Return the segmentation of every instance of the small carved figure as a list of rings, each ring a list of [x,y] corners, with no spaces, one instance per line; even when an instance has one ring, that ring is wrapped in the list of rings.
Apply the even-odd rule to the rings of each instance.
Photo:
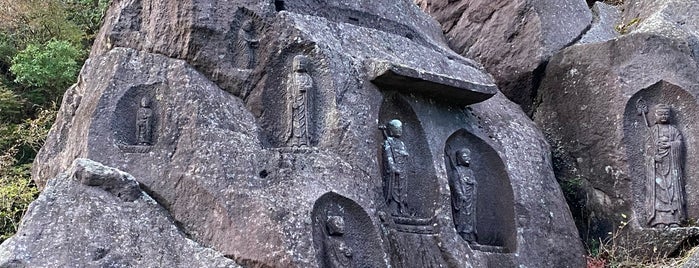
[[[684,202],[682,180],[682,148],[683,144],[681,134],[675,127],[670,124],[671,114],[671,108],[664,104],[658,104],[655,109],[656,123],[652,126],[648,126],[649,137],[647,138],[645,154],[646,164],[646,207],[648,214],[647,225],[654,228],[678,227],[684,216],[683,206]],[[644,103],[640,103],[639,110],[645,115],[647,108],[643,109]]]
[[[471,158],[469,149],[464,148],[456,151],[454,160],[451,161],[454,173],[454,177],[450,181],[450,185],[452,196],[453,219],[458,233],[461,237],[469,243],[474,243],[477,237],[475,228],[476,220],[476,204],[477,184],[470,166]]]
[[[383,151],[385,194],[386,201],[390,210],[393,215],[402,216],[407,215],[407,205],[406,201],[407,197],[406,188],[406,173],[409,162],[409,154],[405,145],[401,139],[403,129],[401,120],[393,119],[384,126],[380,127],[384,135]]]
[[[147,97],[143,97],[140,102],[140,107],[137,113],[136,123],[137,129],[137,145],[152,145],[152,121],[153,113],[150,107],[150,99]]]
[[[238,61],[237,66],[244,69],[250,69],[254,66],[255,60],[255,51],[259,46],[259,39],[256,39],[256,35],[252,19],[247,19],[242,23],[241,27],[238,32],[238,46],[240,55]]]
[[[309,101],[309,97],[313,91],[313,80],[308,71],[308,58],[303,55],[296,55],[293,60],[293,71],[289,95],[291,99],[290,101],[291,109],[291,123],[287,145],[295,147],[304,147],[310,145],[309,132],[309,112],[310,108]]]
[[[344,240],[345,228],[344,219],[340,216],[328,216],[326,227],[329,236],[324,241],[324,248],[327,262],[329,267],[351,267],[351,262],[353,255],[352,249],[348,247]]]

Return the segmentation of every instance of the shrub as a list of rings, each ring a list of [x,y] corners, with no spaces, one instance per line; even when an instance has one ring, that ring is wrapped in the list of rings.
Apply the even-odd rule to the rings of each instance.
[[[65,89],[75,81],[79,67],[78,63],[82,54],[80,50],[66,41],[59,41],[53,40],[44,45],[28,45],[27,48],[19,52],[12,60],[12,65],[9,70],[16,76],[15,82],[38,88],[50,88]]]
[[[18,151],[15,147],[0,156],[0,243],[8,238],[15,233],[19,225],[21,219],[28,206],[37,196],[39,192],[31,180],[30,175],[30,164],[15,166],[16,162],[13,155]]]

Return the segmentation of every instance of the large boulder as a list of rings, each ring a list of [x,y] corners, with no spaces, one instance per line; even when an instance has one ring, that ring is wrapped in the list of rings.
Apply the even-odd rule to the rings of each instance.
[[[189,238],[226,256],[247,267],[330,267],[342,264],[354,267],[516,267],[583,267],[582,247],[568,209],[553,174],[549,147],[535,125],[517,106],[499,93],[492,77],[476,63],[449,50],[436,23],[409,1],[365,1],[353,5],[339,1],[175,1],[128,0],[113,3],[91,54],[80,75],[79,82],[67,92],[57,120],[34,164],[34,180],[41,186],[79,157],[92,159],[134,175],[145,190],[165,207]],[[402,122],[402,136],[398,132],[395,118]],[[458,159],[467,148],[470,160]]]
[[[418,5],[440,22],[451,48],[462,55],[480,62],[494,77],[501,91],[509,98],[520,105],[527,114],[533,112],[533,103],[539,83],[548,60],[554,53],[578,40],[584,32],[589,29],[593,15],[584,0],[487,0],[465,1],[439,0],[415,0]]]
[[[202,246],[188,238],[176,225],[166,210],[140,188],[138,183],[131,175],[86,159],[76,159],[70,169],[50,180],[37,200],[32,203],[22,221],[17,234],[0,245],[0,267],[232,267],[241,267],[220,253]]]
[[[583,236],[594,240],[616,230],[618,226],[628,221],[631,243],[640,247],[638,252],[652,252],[654,256],[671,254],[681,248],[682,241],[695,241],[697,232],[684,230],[671,231],[671,235],[658,235],[657,228],[687,226],[699,218],[699,163],[697,141],[699,127],[694,119],[699,115],[699,108],[696,97],[699,92],[698,61],[699,1],[628,1],[623,12],[608,12],[622,17],[609,17],[607,25],[595,26],[601,29],[617,28],[619,37],[601,35],[582,39],[587,41],[570,47],[552,57],[539,92],[541,104],[534,115],[535,122],[542,128],[554,150],[556,173],[564,188],[580,199],[572,208]],[[660,104],[669,105],[671,116],[668,123],[660,122],[658,110]],[[657,143],[674,136],[672,146]],[[658,247],[660,251],[653,248],[653,243],[673,246]]]

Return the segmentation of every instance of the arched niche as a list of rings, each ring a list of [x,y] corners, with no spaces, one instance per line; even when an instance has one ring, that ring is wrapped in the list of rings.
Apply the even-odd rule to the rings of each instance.
[[[264,22],[256,13],[246,8],[240,7],[234,14],[234,18],[230,25],[230,30],[226,40],[229,40],[229,49],[233,54],[232,62],[236,69],[247,70],[253,69],[255,65],[258,61],[260,44],[259,43],[267,25]]]
[[[308,141],[307,147],[317,147],[325,145],[333,134],[331,133],[332,125],[335,121],[336,103],[336,88],[332,72],[337,71],[329,66],[325,55],[318,53],[314,43],[307,41],[289,44],[280,50],[278,54],[268,60],[268,73],[278,74],[264,76],[262,83],[265,87],[253,90],[247,100],[248,106],[258,120],[261,127],[260,139],[264,148],[282,148],[296,146],[290,141],[294,128],[294,124],[299,119],[294,107],[298,107],[299,84],[295,77],[299,76],[295,69],[297,59],[305,58],[305,71],[302,76],[306,77],[307,88],[303,94],[305,99],[304,112]]]
[[[116,145],[124,152],[133,153],[145,153],[149,151],[151,147],[157,143],[158,139],[158,130],[160,105],[156,97],[157,92],[161,84],[158,83],[154,84],[147,84],[134,86],[125,91],[123,95],[119,99],[116,105],[112,119],[112,127]],[[150,128],[149,133],[148,144],[143,144],[139,139],[137,118],[139,115],[139,110],[143,108],[142,103],[145,99],[147,104],[145,108],[150,110],[148,122]]]
[[[314,246],[319,267],[385,267],[384,255],[378,235],[370,218],[360,205],[352,200],[333,192],[329,192],[320,197],[314,204],[312,213],[313,233]],[[338,224],[339,220],[343,224]]]
[[[386,92],[380,109],[379,124],[384,126],[393,119],[402,121],[403,133],[400,140],[404,143],[409,156],[403,171],[405,182],[403,189],[406,191],[407,217],[394,217],[394,221],[400,229],[401,224],[407,227],[411,225],[420,226],[432,226],[439,198],[438,185],[438,180],[436,176],[431,155],[425,133],[419,120],[407,99],[396,92]],[[387,163],[385,161],[383,143],[386,134],[380,134],[382,143],[379,147],[379,167],[382,171],[384,186],[384,198],[388,194],[386,188],[387,180],[385,172]],[[394,213],[387,207],[383,209],[390,214]],[[418,232],[432,232],[432,230],[421,230]]]
[[[648,184],[645,153],[650,132],[646,120],[639,111],[640,106],[647,106],[647,112],[646,117],[649,125],[653,126],[656,121],[654,111],[657,104],[667,104],[671,110],[670,124],[678,130],[682,137],[681,155],[680,160],[682,168],[682,174],[681,185],[685,203],[683,208],[688,218],[695,219],[699,218],[699,198],[696,194],[699,190],[699,158],[695,157],[698,153],[697,140],[697,126],[695,122],[699,114],[696,99],[693,95],[681,87],[665,81],[660,81],[646,88],[640,90],[631,97],[626,104],[624,114],[623,129],[624,135],[622,141],[625,145],[633,198],[633,210],[639,224],[643,227],[648,227],[649,210],[646,206],[647,189]]]
[[[478,250],[500,252],[514,252],[517,244],[514,211],[514,199],[512,187],[504,163],[495,150],[483,140],[463,129],[452,134],[447,140],[444,151],[452,201],[459,201],[456,191],[457,184],[468,174],[475,182],[475,195],[469,200],[475,200],[475,243],[471,242],[471,247]],[[470,163],[467,168],[457,162],[457,152],[467,148],[470,152]],[[455,202],[451,202],[454,222],[454,227],[460,224],[468,224],[460,221],[456,214],[462,212],[457,212],[454,207]]]

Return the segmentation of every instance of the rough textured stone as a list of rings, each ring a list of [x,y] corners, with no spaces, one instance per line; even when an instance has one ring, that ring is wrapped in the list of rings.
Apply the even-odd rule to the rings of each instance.
[[[76,159],[70,170],[50,180],[37,200],[33,202],[23,219],[17,234],[0,245],[0,267],[68,267],[72,266],[89,267],[240,267],[233,261],[226,258],[220,253],[204,247],[189,239],[176,226],[166,211],[153,199],[140,189],[135,179],[128,174],[86,159]]]
[[[574,42],[588,29],[593,16],[584,0],[503,0],[493,1],[489,0],[469,1],[434,0],[417,0],[416,3],[440,22],[451,48],[460,54],[480,62],[494,76],[500,89],[508,98],[521,105],[526,113],[532,113],[532,101],[535,97],[539,80],[546,62],[552,54]]]
[[[622,25],[621,18],[621,11],[615,6],[609,5],[602,2],[595,2],[592,8],[593,16],[593,20],[592,25],[589,29],[578,42],[578,44],[595,43],[602,42],[613,39],[619,36],[620,34],[618,27]]]
[[[227,256],[245,267],[325,267],[337,262],[357,267],[516,267],[583,267],[582,250],[569,211],[554,178],[547,143],[535,126],[519,108],[495,90],[494,81],[481,66],[449,50],[436,23],[409,1],[362,1],[352,5],[338,1],[165,1],[131,0],[114,3],[76,86],[68,91],[57,120],[34,165],[34,180],[40,185],[69,165],[77,157],[89,158],[134,174],[146,191],[162,204],[190,238]],[[480,186],[476,204],[478,240],[470,245],[458,235],[454,226],[449,180],[451,155],[460,147],[472,148],[473,175]],[[405,172],[407,215],[394,215],[386,202],[382,124],[398,118],[403,122],[403,140],[410,155]],[[390,68],[375,68],[384,61]]]
[[[614,230],[623,219],[620,214],[631,216],[629,230],[636,234],[631,241],[656,231],[647,229],[650,211],[645,203],[649,195],[644,150],[649,134],[644,117],[638,111],[639,103],[646,102],[649,109],[648,123],[653,124],[657,118],[653,114],[654,106],[662,103],[670,105],[673,113],[671,124],[680,131],[683,139],[683,167],[682,174],[687,218],[694,222],[699,216],[699,200],[697,196],[699,177],[696,140],[699,134],[695,119],[698,115],[696,96],[699,92],[697,76],[696,39],[699,28],[696,15],[699,5],[696,1],[630,1],[625,9],[624,20],[627,24],[634,18],[640,18],[640,23],[626,26],[628,33],[607,41],[571,46],[551,58],[539,93],[541,104],[534,117],[545,133],[554,150],[557,175],[563,186],[583,200],[572,207],[583,237],[594,239]]]

